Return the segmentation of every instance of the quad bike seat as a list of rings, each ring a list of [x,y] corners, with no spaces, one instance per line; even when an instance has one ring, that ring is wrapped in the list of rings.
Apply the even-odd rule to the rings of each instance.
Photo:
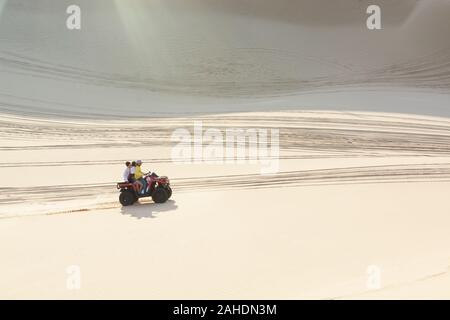
[[[129,182],[118,182],[117,185],[117,189],[122,189],[133,188],[133,184]]]

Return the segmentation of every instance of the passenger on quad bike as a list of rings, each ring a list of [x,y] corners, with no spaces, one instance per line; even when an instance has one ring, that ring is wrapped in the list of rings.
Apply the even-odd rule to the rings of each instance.
[[[130,175],[131,162],[127,161],[125,162],[126,168],[123,173],[123,181],[127,182],[131,182],[129,181]]]

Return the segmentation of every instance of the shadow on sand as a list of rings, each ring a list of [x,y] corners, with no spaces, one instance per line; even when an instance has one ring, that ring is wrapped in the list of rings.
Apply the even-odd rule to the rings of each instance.
[[[124,215],[130,215],[130,216],[138,219],[145,218],[156,218],[155,214],[163,212],[175,211],[178,207],[174,200],[168,200],[167,202],[162,204],[158,204],[153,202],[145,202],[143,203],[137,202],[131,206],[123,207],[121,209],[121,213]]]

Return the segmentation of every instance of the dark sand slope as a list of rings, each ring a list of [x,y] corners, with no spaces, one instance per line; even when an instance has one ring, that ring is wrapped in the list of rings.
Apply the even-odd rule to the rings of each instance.
[[[137,0],[132,2],[117,0],[78,1],[84,13],[81,31],[70,32],[64,26],[65,10],[70,1],[33,0],[4,1],[0,22],[0,112],[20,114],[35,114],[45,116],[111,117],[123,115],[131,108],[134,115],[163,115],[263,110],[304,109],[363,110],[448,116],[450,79],[449,2],[444,0],[426,1],[405,0],[376,2],[382,7],[382,30],[370,31],[366,28],[366,11],[369,1],[346,0],[334,1],[305,0],[301,1],[187,1],[173,0],[162,3]]]

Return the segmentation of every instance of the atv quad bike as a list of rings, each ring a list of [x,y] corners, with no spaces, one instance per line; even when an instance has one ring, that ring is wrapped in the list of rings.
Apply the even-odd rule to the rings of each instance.
[[[120,191],[119,202],[124,206],[132,205],[140,198],[147,197],[151,197],[155,203],[163,203],[167,201],[172,195],[172,191],[168,177],[164,176],[158,176],[154,174],[148,174],[143,177],[147,183],[145,190],[138,192],[136,187],[133,183],[125,182],[121,182],[117,183],[117,187]]]

